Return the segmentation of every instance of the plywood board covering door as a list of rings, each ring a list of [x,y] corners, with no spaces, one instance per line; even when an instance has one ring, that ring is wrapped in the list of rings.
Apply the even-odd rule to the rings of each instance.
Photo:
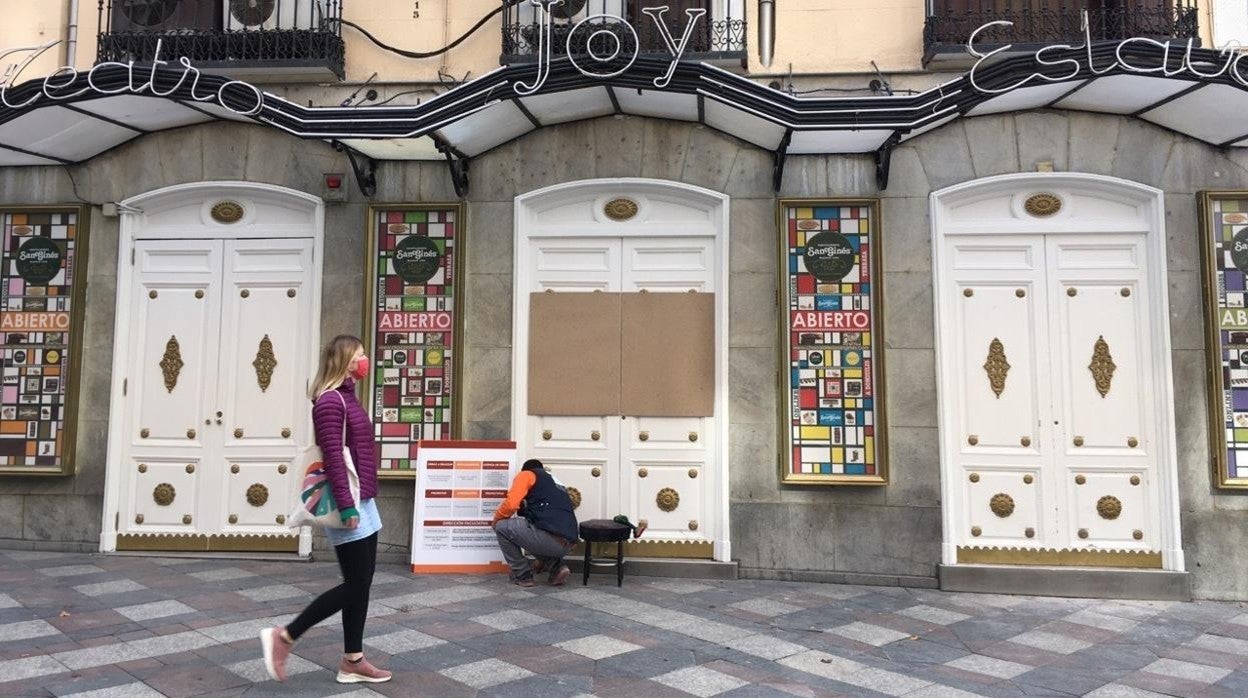
[[[530,298],[528,376],[528,412],[533,415],[571,416],[580,415],[620,415],[621,357],[620,353],[621,301],[619,293],[594,292],[590,293],[532,293]]]
[[[696,417],[713,416],[715,391],[714,370],[714,293],[664,293],[642,292],[621,294],[622,324],[622,353],[621,414],[631,416],[670,417]]]

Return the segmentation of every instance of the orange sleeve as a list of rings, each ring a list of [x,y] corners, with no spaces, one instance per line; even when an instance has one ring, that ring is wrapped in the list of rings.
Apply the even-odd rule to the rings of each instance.
[[[523,471],[517,475],[512,484],[505,499],[495,511],[493,521],[497,522],[510,517],[517,513],[523,500],[531,489],[536,483],[536,475],[530,471]]]

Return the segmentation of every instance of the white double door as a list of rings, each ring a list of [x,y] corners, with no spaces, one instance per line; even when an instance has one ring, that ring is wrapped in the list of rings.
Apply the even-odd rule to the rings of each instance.
[[[714,542],[718,505],[716,484],[722,475],[715,422],[721,417],[558,416],[526,415],[516,441],[523,456],[539,458],[560,481],[572,489],[578,520],[610,518],[620,513],[648,523],[646,542]],[[529,292],[651,292],[658,293],[717,292],[715,239],[708,237],[531,238],[525,274]],[[523,342],[517,348],[518,381],[523,382],[528,348]],[[523,292],[517,303],[517,322],[528,322],[528,295]],[[520,384],[518,409],[525,410],[525,385]],[[707,362],[716,362],[717,356],[706,356]]]
[[[1159,468],[1161,445],[1158,410],[1170,408],[1159,403],[1153,362],[1170,360],[1154,348],[1153,299],[1148,282],[1148,252],[1144,235],[1057,235],[947,236],[941,287],[943,307],[954,310],[953,325],[940,328],[942,348],[955,362],[947,365],[943,423],[946,452],[957,460],[944,473],[955,480],[951,532],[958,548],[1157,551],[1162,548]]]
[[[290,534],[284,519],[290,511],[300,445],[310,443],[309,403],[305,395],[315,349],[308,344],[313,334],[313,239],[143,240],[135,242],[130,305],[132,336],[118,339],[130,358],[124,385],[123,427],[118,520],[119,547],[135,547],[134,535],[169,534],[201,540],[193,549],[214,549],[208,542],[245,534]]]

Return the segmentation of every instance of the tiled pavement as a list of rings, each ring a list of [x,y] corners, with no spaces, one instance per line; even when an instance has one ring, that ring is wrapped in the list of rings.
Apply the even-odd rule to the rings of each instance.
[[[335,564],[108,556],[0,551],[0,696],[446,696],[820,696],[1134,696],[1248,696],[1248,611],[1242,604],[1100,601],[945,593],[928,590],[754,581],[719,582],[631,577],[618,590],[605,575],[593,578],[589,587],[519,589],[500,577],[411,576],[399,565],[382,566],[376,578],[365,647],[375,662],[396,671],[394,682],[362,689],[333,683],[340,648],[340,629],[333,620],[309,633],[297,647],[286,685],[269,682],[258,654],[257,632],[296,613],[312,595],[337,581]]]

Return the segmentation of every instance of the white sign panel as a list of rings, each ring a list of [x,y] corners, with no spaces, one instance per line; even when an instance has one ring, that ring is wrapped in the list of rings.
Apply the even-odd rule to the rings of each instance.
[[[494,512],[504,499],[517,468],[515,441],[421,441],[418,447],[416,462],[417,476],[411,552],[412,572],[492,572],[506,569],[491,523]]]

